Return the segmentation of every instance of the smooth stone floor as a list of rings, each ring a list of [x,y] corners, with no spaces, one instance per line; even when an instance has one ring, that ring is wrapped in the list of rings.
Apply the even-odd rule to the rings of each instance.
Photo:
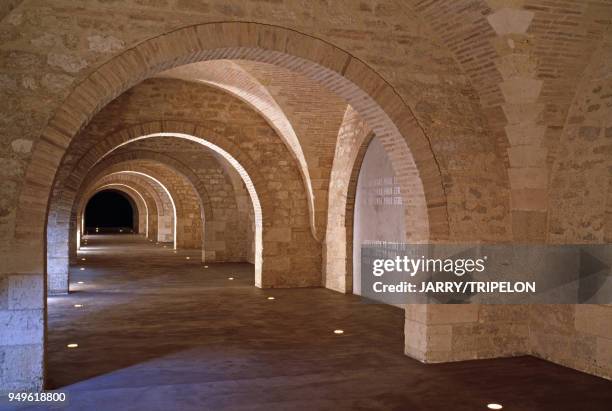
[[[592,411],[612,409],[612,382],[529,357],[425,365],[403,355],[403,310],[389,306],[365,304],[359,298],[322,289],[258,289],[253,286],[253,267],[248,264],[211,264],[206,270],[199,260],[199,251],[174,251],[130,235],[90,236],[79,263],[71,268],[71,295],[49,298],[47,369],[48,388],[67,393],[69,399],[62,407],[40,406],[20,409],[111,410],[411,410],[486,410],[486,403],[502,403],[505,411],[552,410]],[[79,343],[76,349],[65,348],[68,343]],[[346,330],[342,335],[333,334],[334,329]]]

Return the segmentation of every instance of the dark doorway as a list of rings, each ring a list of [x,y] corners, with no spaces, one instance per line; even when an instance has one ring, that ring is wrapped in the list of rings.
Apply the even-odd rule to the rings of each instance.
[[[137,232],[138,213],[137,208],[133,201],[128,195],[116,190],[104,190],[95,194],[88,202],[85,211],[85,234],[104,233],[132,233]]]

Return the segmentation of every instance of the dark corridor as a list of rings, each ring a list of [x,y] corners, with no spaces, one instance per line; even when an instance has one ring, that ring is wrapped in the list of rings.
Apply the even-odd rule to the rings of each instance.
[[[85,211],[85,234],[102,233],[133,233],[137,231],[136,225],[138,220],[137,209],[131,198],[117,190],[104,190],[95,194],[88,202]]]

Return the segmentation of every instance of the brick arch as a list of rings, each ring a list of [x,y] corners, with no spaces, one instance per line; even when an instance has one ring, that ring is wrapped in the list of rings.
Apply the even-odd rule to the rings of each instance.
[[[181,66],[159,74],[163,78],[171,78],[205,84],[230,94],[242,101],[263,117],[270,126],[274,129],[284,142],[292,156],[298,165],[308,197],[309,215],[312,235],[320,241],[322,236],[318,231],[321,223],[315,221],[315,198],[307,162],[298,137],[291,123],[282,108],[261,82],[234,62],[225,60],[207,62],[216,64],[207,64],[205,69],[191,65]]]
[[[270,236],[264,241],[271,245],[265,262],[257,263],[257,252],[253,258],[256,269],[256,279],[263,278],[264,283],[255,282],[259,286],[320,286],[320,278],[317,272],[320,268],[320,252],[315,249],[315,242],[307,237],[298,250],[290,246],[291,239],[303,232],[299,216],[302,212],[301,206],[289,211],[296,213],[295,223],[291,223],[279,212],[278,203],[281,201],[283,186],[268,188],[268,179],[261,172],[261,165],[256,164],[243,147],[239,146],[214,130],[215,125],[199,124],[176,121],[152,121],[123,129],[109,135],[105,139],[100,141],[81,157],[73,169],[69,179],[60,187],[56,188],[56,192],[76,192],[77,190],[69,187],[79,187],[86,174],[105,156],[110,152],[132,140],[153,133],[175,133],[198,137],[219,147],[231,155],[248,172],[260,200],[262,215],[266,216],[262,222]],[[67,200],[58,198],[55,192],[51,203],[66,203]],[[282,179],[291,178],[288,185],[295,186],[293,177],[282,177]],[[261,271],[267,271],[265,278],[260,275]],[[294,200],[302,201],[298,195]],[[308,254],[304,257],[304,250],[308,250]],[[290,269],[286,268],[289,259]],[[304,208],[308,207],[304,200]],[[255,232],[257,240],[257,226]]]
[[[53,183],[53,176],[72,139],[103,106],[133,85],[158,72],[187,63],[215,59],[245,59],[277,64],[299,72],[318,81],[347,100],[365,119],[383,143],[391,158],[401,183],[415,173],[419,174],[422,185],[416,192],[410,193],[412,202],[420,203],[420,218],[428,222],[427,232],[432,239],[448,238],[449,225],[445,192],[438,165],[433,155],[430,144],[411,111],[389,84],[363,62],[344,51],[322,40],[280,27],[253,23],[209,23],[182,28],[143,42],[107,62],[76,87],[52,117],[33,150],[32,159],[26,172],[17,210],[19,220],[24,221],[27,215],[34,226],[25,224],[16,227],[16,236],[31,236],[42,235],[47,202],[31,202],[32,197],[40,197],[41,191],[47,195]]]
[[[287,228],[292,231],[292,225],[286,228],[286,223],[281,223],[281,227],[272,227],[278,224],[273,216],[277,203],[272,196],[268,196],[268,192],[280,191],[276,189],[268,189],[266,181],[250,158],[232,143],[211,130],[207,130],[199,126],[190,133],[165,131],[161,128],[155,133],[153,127],[146,127],[148,134],[135,135],[121,134],[125,140],[120,142],[116,141],[112,144],[110,150],[103,154],[102,159],[106,158],[116,150],[127,145],[132,142],[153,138],[164,137],[185,139],[200,144],[220,156],[236,170],[243,182],[251,198],[254,213],[255,237],[254,245],[255,285],[264,287],[263,270],[263,245],[264,205],[266,218],[265,223],[271,233]],[[277,241],[270,236],[270,250],[278,249],[273,243]],[[183,123],[181,130],[190,129],[189,124]],[[260,199],[259,190],[263,193],[263,204]],[[172,123],[173,130],[177,128],[177,122]],[[267,271],[271,271],[273,264],[269,264]],[[208,136],[206,138],[201,137],[194,132]],[[250,171],[248,171],[242,166],[244,162]],[[251,179],[251,174],[255,175],[255,180]],[[238,156],[242,161],[237,160],[234,154]],[[231,154],[225,149],[231,150]]]
[[[204,234],[202,240],[202,261],[226,261],[222,258],[219,258],[219,250],[225,249],[225,240],[221,235],[220,237],[214,229],[206,230],[206,224],[213,228],[217,220],[216,215],[212,206],[209,194],[204,184],[192,170],[174,157],[164,154],[148,150],[131,150],[122,152],[114,152],[103,158],[90,170],[87,177],[83,180],[79,189],[73,191],[71,194],[76,197],[78,192],[82,191],[82,187],[90,187],[103,177],[99,177],[105,174],[110,167],[118,166],[120,169],[122,164],[126,164],[132,161],[148,161],[161,164],[167,167],[183,177],[196,193],[202,213],[201,217],[204,227]],[[75,216],[73,209],[71,221],[78,221]],[[74,205],[78,202],[74,200]]]
[[[185,167],[176,169],[176,164],[170,165],[162,161],[164,156],[153,158],[134,158],[135,153],[126,152],[107,158],[92,169],[79,188],[75,191],[70,212],[71,232],[74,231],[78,215],[78,206],[82,201],[83,193],[88,191],[107,175],[125,172],[144,173],[155,179],[157,184],[162,184],[172,202],[176,214],[175,229],[171,232],[176,234],[174,238],[175,248],[201,248],[203,244],[203,239],[201,235],[205,216],[199,194],[195,189],[188,177],[194,178],[193,175],[186,176],[183,172],[188,172]]]
[[[156,133],[178,133],[199,136],[222,148],[229,153],[247,170],[253,181],[259,181],[258,192],[266,192],[264,179],[253,160],[237,145],[218,133],[212,128],[207,125],[175,121],[150,121],[122,129],[109,135],[102,141],[97,142],[95,146],[84,155],[75,166],[70,176],[70,180],[63,184],[52,197],[50,208],[54,209],[54,204],[65,201],[64,196],[77,192],[75,188],[81,185],[87,174],[107,155],[119,146],[124,145],[130,141],[143,136]],[[187,177],[202,197],[202,206],[206,212],[205,218],[213,219],[213,213],[205,186],[199,182],[196,175],[179,161],[169,156],[151,151],[144,152],[144,149],[141,154],[151,159],[166,162],[174,167]],[[274,201],[270,200],[265,196],[260,196],[262,209],[271,213],[274,207]],[[134,160],[138,159],[137,154],[129,155]]]
[[[255,216],[257,243],[257,223],[258,217],[264,227],[260,235],[270,233],[269,239],[262,239],[261,244],[267,243],[271,245],[268,249],[270,253],[264,263],[257,263],[257,251],[255,254],[256,284],[263,286],[294,286],[299,285],[320,286],[320,278],[314,274],[315,265],[320,262],[313,260],[306,263],[303,257],[298,257],[306,250],[314,250],[311,254],[315,256],[314,244],[304,242],[301,246],[301,250],[289,250],[289,244],[294,236],[301,235],[303,228],[288,226],[289,222],[283,222],[284,217],[278,215],[278,203],[281,197],[282,187],[269,188],[267,178],[260,172],[261,168],[244,149],[218,133],[207,125],[175,121],[153,121],[126,128],[112,134],[98,143],[80,159],[70,176],[70,180],[58,191],[68,191],[73,193],[78,191],[70,187],[79,187],[89,170],[95,167],[101,159],[117,148],[143,136],[159,133],[172,133],[193,136],[217,146],[232,156],[240,166],[244,168],[249,176],[261,206],[261,217]],[[282,264],[276,264],[275,260],[286,261],[285,255],[273,251],[280,249],[289,254],[292,261],[290,270],[286,270]],[[65,199],[53,198],[52,203],[66,203]],[[257,280],[260,276],[264,282],[260,284]],[[267,274],[264,278],[261,274],[264,270]],[[296,217],[302,211],[296,210]],[[287,277],[289,271],[293,278]],[[245,181],[247,189],[250,184]]]
[[[75,261],[77,248],[79,241],[76,234],[79,226],[76,215],[73,211],[75,199],[66,199],[65,203],[59,202],[54,209],[50,209],[50,217],[47,229],[48,242],[47,253],[47,270],[46,274],[48,295],[65,294],[69,292],[69,260]],[[156,240],[161,240],[157,236],[159,231],[157,224],[161,215],[171,213],[172,204],[164,192],[151,181],[147,179],[124,175],[122,179],[130,181],[132,185],[136,183],[141,192],[145,193],[151,200],[152,205],[151,209],[156,211],[153,219],[156,226],[154,231]]]
[[[147,150],[130,150],[118,153],[113,153],[97,162],[95,166],[88,172],[88,177],[84,179],[82,184],[86,184],[87,181],[91,182],[93,177],[90,176],[96,176],[106,168],[116,164],[131,161],[149,161],[161,164],[168,167],[185,178],[188,183],[198,195],[202,209],[204,218],[211,221],[214,217],[214,212],[211,205],[210,196],[205,186],[191,169],[174,157],[158,152]]]
[[[76,168],[82,173],[75,172],[71,177],[72,184],[62,187],[58,194],[53,196],[50,205],[50,211],[54,218],[48,221],[53,232],[59,229],[53,221],[70,221],[69,232],[73,232],[78,229],[78,216],[74,210],[61,212],[63,204],[79,204],[76,200],[79,190],[89,184],[109,167],[118,163],[122,163],[132,160],[149,160],[166,165],[184,177],[197,193],[203,213],[204,224],[208,223],[209,227],[214,227],[216,221],[209,195],[203,182],[185,165],[171,156],[148,150],[131,150],[127,152],[115,153],[101,161],[97,156],[86,157],[85,165]],[[225,261],[223,255],[219,260],[220,250],[225,249],[225,241],[223,237],[217,234],[215,230],[204,230],[204,236],[202,240],[202,261]],[[76,244],[73,236],[66,234],[65,238],[69,238],[69,251],[71,256],[76,253]],[[96,147],[111,150],[118,141],[111,137],[112,143],[108,142],[108,145],[103,142]],[[84,175],[86,169],[89,175],[89,179]],[[158,199],[158,209],[161,203]],[[55,242],[50,238],[50,243]]]

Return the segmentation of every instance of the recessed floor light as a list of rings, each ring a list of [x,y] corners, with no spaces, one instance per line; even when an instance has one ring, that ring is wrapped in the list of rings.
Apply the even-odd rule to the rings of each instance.
[[[71,344],[67,344],[67,348],[77,348],[78,346],[78,344],[74,343],[69,343]]]
[[[82,261],[85,261],[87,259],[85,258],[81,258]]]
[[[334,334],[343,334],[344,332],[344,330],[339,329],[335,329],[337,330],[334,330]]]
[[[204,267],[205,269],[209,267],[207,266],[206,264]]]
[[[228,277],[228,280],[234,280],[234,277]]]
[[[85,270],[85,268],[81,267],[80,269],[81,271]]]
[[[191,258],[188,256],[185,258],[188,260]]]
[[[494,403],[489,403],[488,405],[487,403],[487,408],[493,410],[500,410],[504,407],[500,404]]]
[[[77,284],[84,284],[84,282],[82,281],[78,281]]]
[[[74,304],[75,309],[76,308],[80,308],[84,306],[81,304]]]
[[[268,300],[275,300],[275,297],[271,296],[267,297]]]

